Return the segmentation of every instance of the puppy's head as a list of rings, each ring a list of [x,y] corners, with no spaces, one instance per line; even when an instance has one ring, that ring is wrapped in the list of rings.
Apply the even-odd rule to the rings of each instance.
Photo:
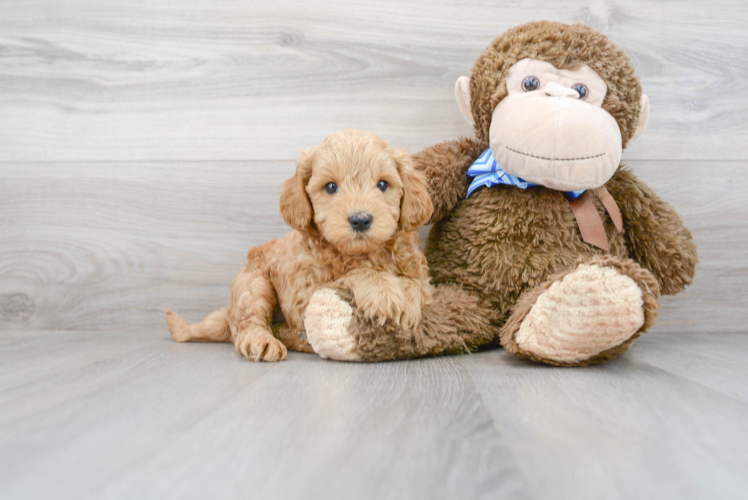
[[[348,130],[327,137],[323,143],[310,150],[303,151],[294,176],[283,184],[281,196],[281,211],[287,224],[297,230],[304,232],[319,232],[322,237],[344,254],[357,254],[368,253],[392,239],[400,229],[404,231],[415,231],[431,217],[433,208],[423,177],[414,169],[407,153],[390,147],[374,134]]]

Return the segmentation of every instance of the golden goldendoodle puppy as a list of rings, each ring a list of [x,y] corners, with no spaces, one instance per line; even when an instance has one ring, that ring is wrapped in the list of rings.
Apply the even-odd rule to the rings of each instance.
[[[246,264],[232,282],[230,302],[226,308],[213,312],[200,323],[191,325],[168,309],[166,317],[169,329],[175,341],[232,342],[243,356],[256,361],[279,361],[286,357],[287,349],[313,352],[304,332],[305,310],[314,292],[327,285],[350,290],[359,313],[381,325],[394,323],[406,330],[414,330],[421,319],[422,309],[431,299],[427,262],[419,247],[418,229],[432,214],[432,204],[423,179],[414,169],[406,152],[392,148],[374,134],[349,130],[327,137],[322,144],[302,152],[294,176],[283,184],[280,205],[284,220],[296,231],[250,250]],[[286,323],[273,327],[273,316],[279,306]]]

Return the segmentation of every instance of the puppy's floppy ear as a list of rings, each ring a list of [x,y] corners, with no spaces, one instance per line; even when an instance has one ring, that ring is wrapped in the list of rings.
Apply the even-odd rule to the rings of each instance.
[[[389,147],[389,152],[396,163],[403,185],[403,195],[401,203],[400,224],[403,229],[407,231],[414,230],[426,223],[433,213],[433,205],[427,189],[426,181],[422,174],[415,169],[411,159],[407,152]]]
[[[281,189],[280,206],[281,213],[286,223],[291,227],[299,231],[307,231],[310,229],[313,215],[313,210],[305,189],[312,172],[313,152],[308,150],[303,150],[299,159],[294,176],[284,182]]]

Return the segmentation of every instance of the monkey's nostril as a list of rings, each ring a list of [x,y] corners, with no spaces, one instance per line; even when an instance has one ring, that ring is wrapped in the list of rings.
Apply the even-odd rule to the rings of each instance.
[[[349,222],[354,230],[361,232],[365,231],[369,229],[371,225],[373,217],[367,213],[358,213],[349,217]]]

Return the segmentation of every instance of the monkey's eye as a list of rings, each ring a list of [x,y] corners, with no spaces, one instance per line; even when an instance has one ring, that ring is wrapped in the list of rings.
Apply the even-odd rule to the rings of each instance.
[[[588,89],[587,86],[581,83],[577,83],[579,84],[575,84],[572,88],[573,90],[577,91],[580,97],[579,98],[583,100],[587,97],[588,93]]]
[[[389,185],[386,181],[382,180],[381,180],[377,183],[377,187],[380,191],[384,192],[388,189]]]
[[[336,183],[331,182],[327,184],[326,184],[324,188],[327,193],[331,195],[336,193],[338,189],[338,187]]]
[[[532,76],[528,76],[523,80],[522,85],[523,90],[527,92],[537,90],[540,85],[539,79],[537,77],[530,75]]]

